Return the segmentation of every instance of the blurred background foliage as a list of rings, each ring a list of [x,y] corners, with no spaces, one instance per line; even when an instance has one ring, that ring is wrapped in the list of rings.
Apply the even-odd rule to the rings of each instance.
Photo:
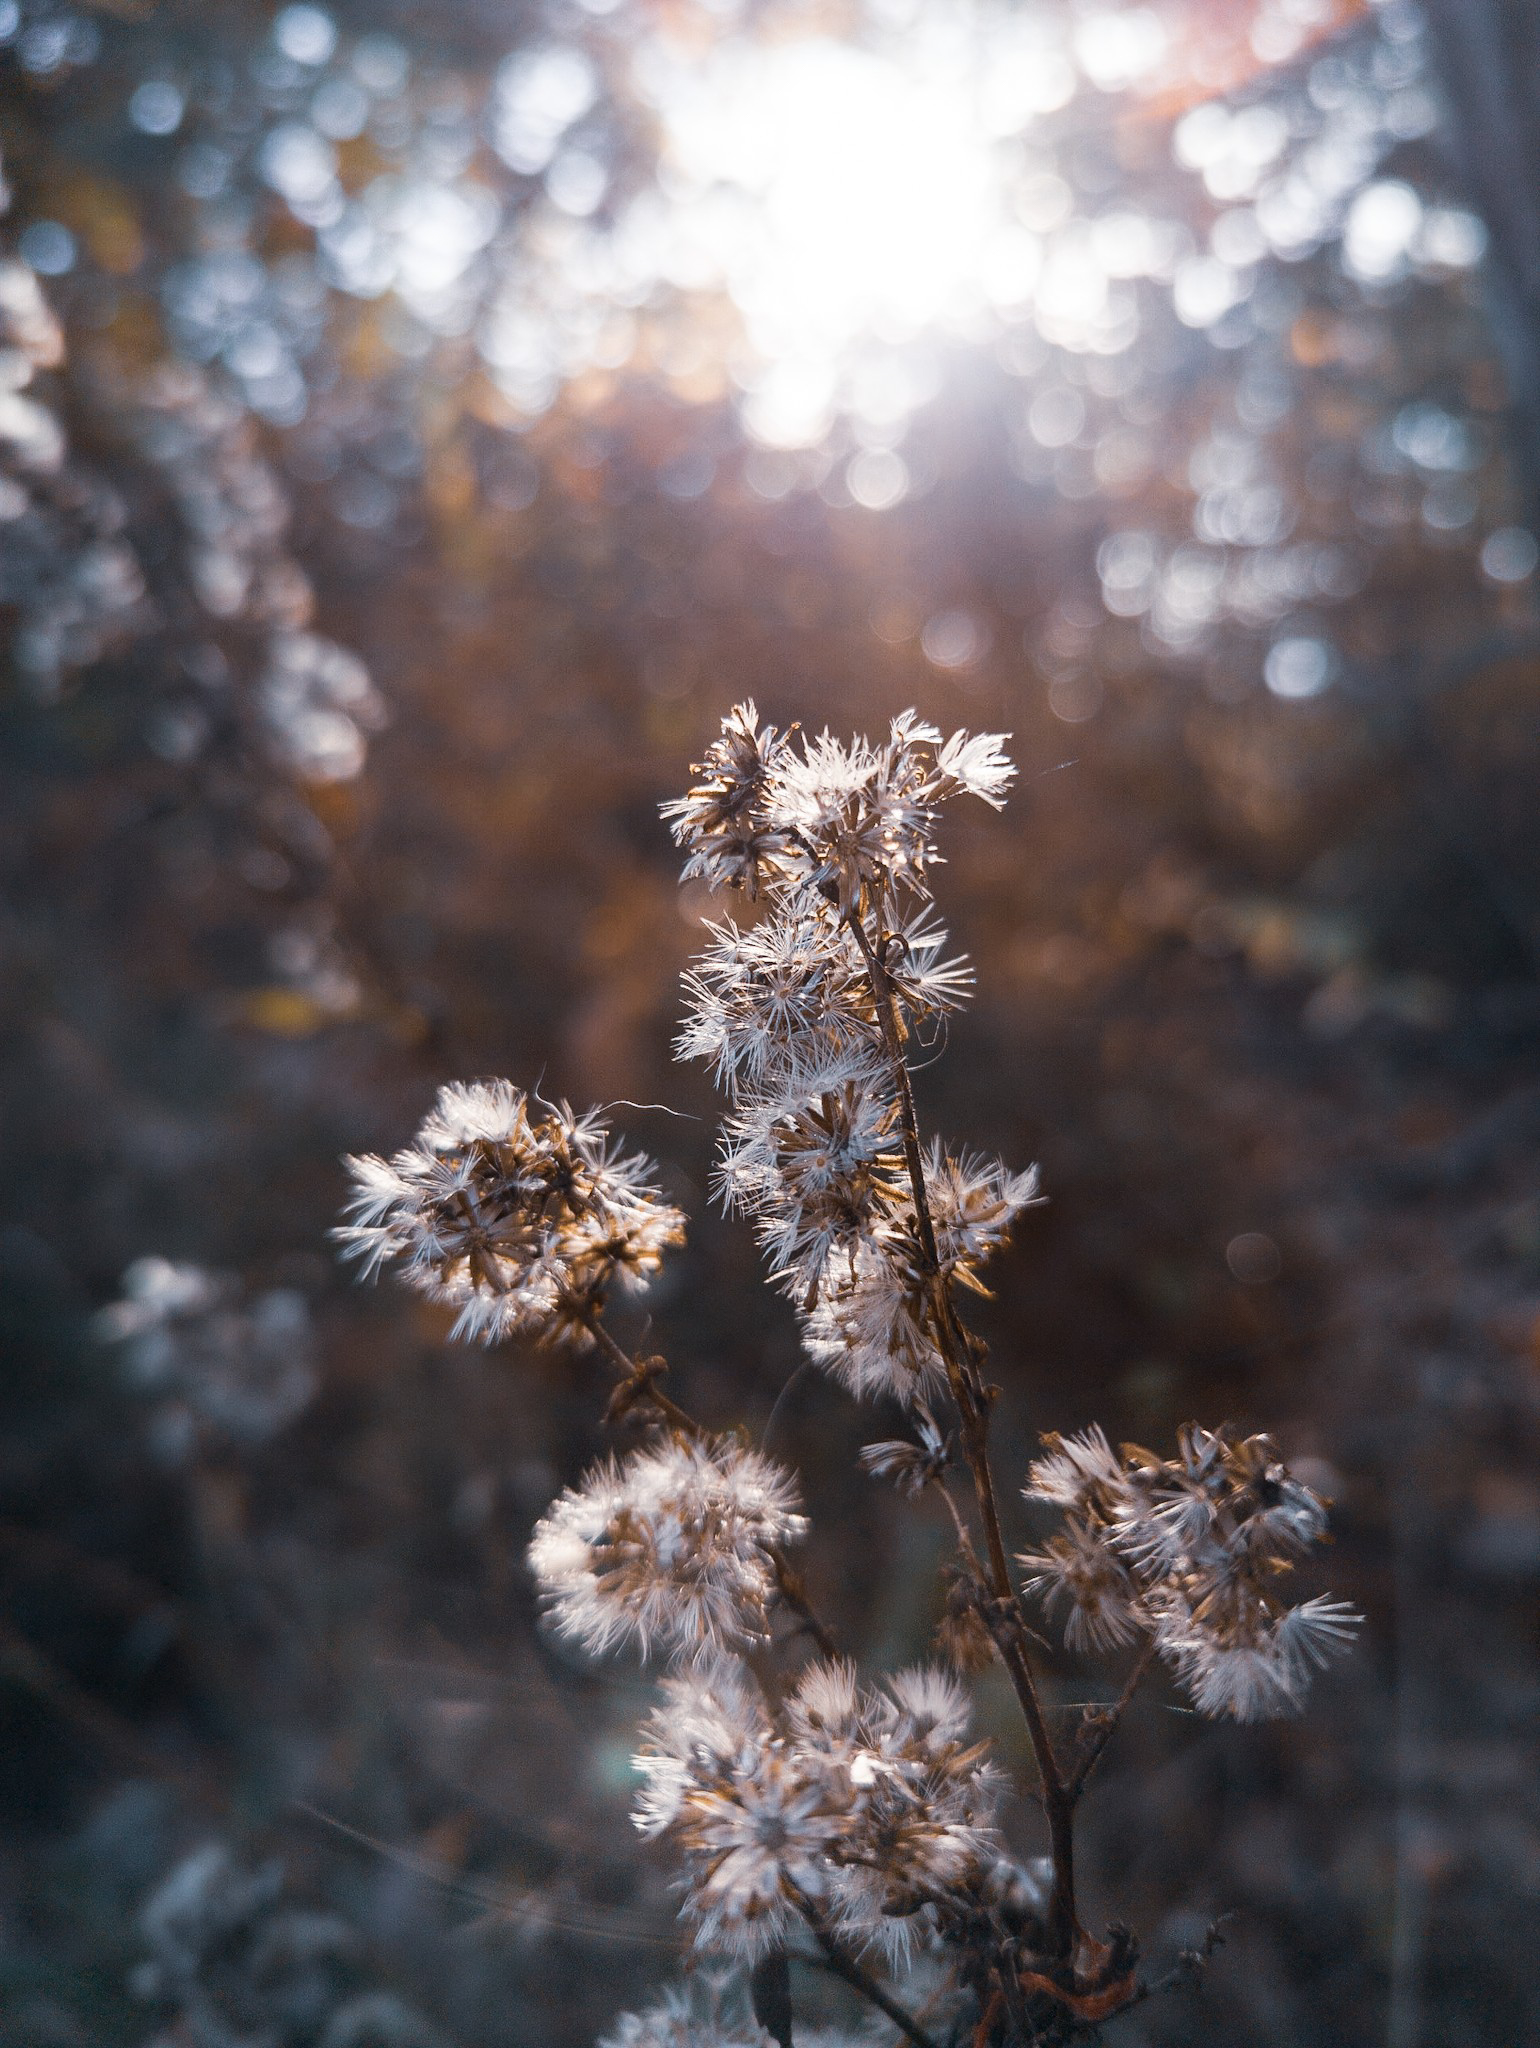
[[[1337,1504],[1331,1583],[1369,1613],[1364,1649],[1295,1726],[1214,1731],[1157,1693],[1133,1715],[1087,1809],[1092,1913],[1145,1929],[1158,1961],[1224,1910],[1238,1915],[1207,1989],[1118,2021],[1117,2042],[1504,2048],[1536,2033],[1540,1271],[1536,559],[1534,10],[1529,1],[1171,0],[849,0],[445,0],[437,8],[0,0],[0,595],[11,649],[0,717],[3,1404],[0,1444],[0,2009],[17,2048],[161,2042],[582,2044],[676,1964],[666,1869],[631,1836],[627,1754],[646,1683],[582,1668],[540,1639],[520,1556],[531,1521],[601,1443],[599,1374],[582,1362],[448,1346],[441,1318],[399,1291],[349,1289],[326,1251],[344,1151],[401,1143],[442,1079],[495,1072],[614,1111],[696,1220],[649,1305],[691,1406],[747,1425],[800,1468],[818,1520],[809,1577],[871,1665],[924,1654],[941,1532],[857,1478],[853,1450],[888,1428],[809,1376],[742,1229],[708,1213],[711,1093],[669,1060],[680,970],[701,917],[655,815],[732,700],[843,733],[897,712],[1012,731],[1023,781],[1003,821],[957,821],[939,891],[980,987],[919,1086],[930,1126],[1043,1167],[1047,1191],[987,1306],[1010,1470],[1047,1427],[1165,1442],[1184,1417],[1270,1428]],[[216,2005],[190,2003],[184,1894],[223,1943]],[[1080,1702],[1092,1676],[1060,1655],[1054,1696]],[[984,1719],[1019,1744],[986,1681]]]

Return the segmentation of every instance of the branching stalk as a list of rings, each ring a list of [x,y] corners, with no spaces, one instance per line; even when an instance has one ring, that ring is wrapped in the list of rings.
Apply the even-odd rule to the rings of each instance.
[[[815,1642],[821,1655],[832,1660],[839,1655],[838,1644],[811,1604],[800,1576],[790,1566],[780,1550],[771,1553],[778,1588],[785,1603],[798,1617],[802,1625]]]
[[[656,1382],[663,1369],[661,1362],[639,1361],[621,1347],[609,1333],[598,1310],[593,1308],[583,1320],[583,1326],[607,1361],[622,1378],[622,1391],[634,1387],[636,1400],[644,1400],[671,1426],[693,1437],[705,1435],[704,1427],[662,1391]]]
[[[857,908],[846,917],[867,969],[879,1023],[899,1097],[903,1145],[922,1252],[927,1264],[933,1330],[947,1370],[986,1544],[990,1598],[983,1611],[1023,1712],[1039,1776],[1042,1802],[1049,1827],[1055,1878],[1049,1932],[1060,1953],[1070,1953],[1078,1930],[1074,1892],[1073,1803],[1048,1732],[1023,1636],[1019,1605],[1009,1568],[987,1442],[992,1395],[979,1374],[974,1341],[959,1321],[941,1265],[925,1180],[912,1082],[904,1054],[898,998],[878,947],[874,947]]]
[[[1078,1803],[1104,1751],[1114,1735],[1131,1700],[1150,1668],[1155,1656],[1155,1640],[1147,1635],[1117,1699],[1106,1707],[1089,1709],[1082,1724],[1084,1747],[1076,1768],[1066,1788],[1071,1805]]]

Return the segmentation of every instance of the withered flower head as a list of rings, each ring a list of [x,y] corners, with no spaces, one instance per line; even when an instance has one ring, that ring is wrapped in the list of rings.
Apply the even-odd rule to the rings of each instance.
[[[350,1221],[332,1234],[369,1274],[398,1261],[411,1287],[459,1311],[453,1334],[491,1342],[517,1332],[545,1341],[589,1342],[592,1322],[613,1287],[640,1288],[658,1271],[664,1250],[683,1241],[683,1215],[660,1197],[648,1158],[620,1150],[596,1111],[577,1117],[565,1103],[542,1105],[506,1081],[447,1085],[411,1145],[388,1161],[370,1154],[347,1160],[356,1187],[346,1212]]]
[[[790,748],[774,727],[760,728],[757,709],[751,700],[734,707],[722,722],[722,734],[691,772],[696,779],[686,796],[661,806],[677,845],[688,853],[682,878],[702,877],[713,890],[726,886],[742,889],[753,899],[764,879],[775,873],[786,844],[784,830],[771,819],[771,799],[776,775]]]
[[[766,1639],[777,1588],[775,1552],[806,1532],[793,1482],[785,1470],[730,1438],[706,1441],[677,1437],[618,1461],[605,1461],[555,1503],[534,1531],[528,1558],[557,1631],[597,1653],[632,1640],[645,1655],[654,1644],[679,1653],[746,1645]]]
[[[859,1453],[859,1464],[873,1477],[888,1479],[903,1493],[916,1497],[928,1485],[939,1479],[951,1460],[952,1444],[923,1403],[916,1403],[915,1419],[918,1441],[892,1440],[869,1444]]]
[[[853,1944],[905,1956],[929,1924],[924,1917],[934,1895],[988,1868],[997,1854],[991,1825],[997,1780],[984,1746],[967,1742],[968,1700],[953,1678],[932,1668],[897,1673],[880,1688],[862,1688],[848,1663],[817,1663],[806,1669],[783,1706],[774,1710],[750,1692],[739,1670],[724,1664],[669,1682],[636,1762],[645,1782],[636,1820],[645,1833],[668,1834],[683,1853],[685,1908],[700,1946],[751,1958],[778,1944],[811,1904]]]
[[[1032,1465],[1026,1497],[1062,1507],[1064,1524],[1043,1550],[1020,1560],[1036,1575],[1028,1584],[1049,1602],[1069,1605],[1066,1638],[1073,1647],[1106,1647],[1146,1631],[1202,1713],[1250,1721],[1298,1711],[1314,1672],[1349,1643],[1362,1618],[1347,1604],[1321,1595],[1291,1607],[1282,1598],[1280,1581],[1326,1532],[1325,1503],[1289,1471],[1272,1439],[1187,1425],[1179,1433],[1178,1455],[1168,1460],[1134,1445],[1115,1456],[1099,1428],[1071,1438],[1048,1437],[1048,1455]]]

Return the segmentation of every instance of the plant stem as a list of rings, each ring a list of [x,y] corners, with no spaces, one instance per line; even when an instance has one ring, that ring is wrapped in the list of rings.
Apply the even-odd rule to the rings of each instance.
[[[1155,1654],[1154,1637],[1146,1637],[1118,1699],[1106,1707],[1088,1711],[1082,1726],[1088,1738],[1083,1754],[1065,1789],[1072,1805],[1080,1799],[1104,1751],[1116,1730],[1139,1685],[1147,1674]]]
[[[822,1951],[828,1967],[890,2019],[916,2048],[936,2048],[936,2044],[918,2023],[884,1988],[859,1961],[840,1946],[827,1928],[810,1900],[798,1891],[799,1907]]]
[[[903,1053],[896,995],[885,967],[871,944],[860,915],[854,908],[847,913],[847,922],[862,955],[873,989],[879,1024],[900,1093],[904,1150],[924,1253],[933,1273],[939,1273],[939,1257],[926,1193],[911,1079]]]
[[[982,1588],[985,1584],[983,1572],[971,1534],[944,1478],[938,1478],[932,1487],[945,1504],[958,1540],[959,1550]]]
[[[795,1613],[815,1642],[821,1654],[831,1660],[839,1656],[838,1644],[811,1604],[799,1575],[793,1571],[778,1547],[770,1553],[780,1593],[787,1606]]]
[[[759,2023],[774,2039],[780,2048],[793,2048],[793,2013],[791,2001],[787,1951],[777,1947],[752,1968],[750,1979],[752,2010]]]
[[[1071,1952],[1078,1929],[1074,1889],[1073,1806],[1049,1736],[1029,1658],[1022,1640],[1020,1610],[1008,1563],[987,1443],[992,1396],[979,1373],[973,1339],[960,1323],[941,1266],[925,1180],[911,1078],[904,1055],[898,997],[877,946],[873,947],[858,909],[845,914],[870,978],[878,1021],[898,1092],[904,1150],[922,1253],[927,1264],[932,1324],[958,1411],[964,1452],[969,1466],[986,1543],[990,1600],[984,1615],[1022,1708],[1037,1766],[1055,1870],[1049,1933],[1061,1954]]]
[[[598,1311],[594,1310],[585,1319],[583,1325],[607,1360],[624,1380],[645,1383],[645,1398],[667,1423],[693,1437],[705,1434],[702,1426],[657,1386],[655,1373],[649,1373],[616,1342],[605,1327]]]

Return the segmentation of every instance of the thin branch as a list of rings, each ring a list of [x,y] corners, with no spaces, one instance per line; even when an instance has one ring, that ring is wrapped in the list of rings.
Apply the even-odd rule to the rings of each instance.
[[[633,1400],[646,1400],[668,1424],[690,1436],[705,1435],[704,1427],[657,1387],[656,1381],[664,1368],[661,1361],[637,1361],[617,1343],[604,1325],[600,1311],[596,1307],[583,1319],[583,1326],[606,1359],[622,1378],[622,1394],[634,1388]]]
[[[986,1584],[982,1567],[970,1532],[959,1508],[943,1476],[932,1481],[932,1491],[939,1495],[946,1507],[956,1534],[960,1553],[974,1574],[981,1589]]]
[[[822,1951],[828,1968],[884,2014],[916,2048],[938,2048],[932,2038],[862,1964],[835,1940],[810,1899],[793,1887],[799,1907]]]
[[[794,1612],[825,1658],[833,1660],[840,1654],[837,1642],[810,1602],[801,1578],[788,1563],[780,1549],[776,1548],[770,1552],[779,1591],[787,1606]]]
[[[1210,1923],[1199,1948],[1180,1951],[1175,1965],[1166,1975],[1152,1983],[1139,1983],[1119,2011],[1126,2011],[1134,2006],[1177,1990],[1201,1988],[1206,1970],[1216,1951],[1227,1942],[1227,1929],[1237,1916],[1232,1910],[1222,1914]]]
[[[924,1253],[932,1273],[939,1273],[939,1257],[927,1196],[911,1080],[903,1052],[896,997],[890,976],[871,944],[859,912],[853,907],[845,916],[862,956],[873,988],[879,1024],[900,1093],[904,1151]]]
[[[1147,1636],[1118,1698],[1108,1706],[1087,1709],[1082,1724],[1084,1747],[1076,1768],[1066,1787],[1066,1794],[1072,1805],[1078,1802],[1137,1689],[1149,1670],[1155,1655],[1155,1642],[1153,1636]]]
[[[979,1375],[974,1341],[959,1320],[941,1267],[925,1181],[912,1084],[903,1050],[900,1010],[893,982],[856,908],[845,914],[869,975],[879,1024],[899,1097],[903,1144],[922,1251],[929,1269],[931,1313],[935,1337],[946,1365],[986,1543],[991,1600],[984,1604],[984,1618],[999,1650],[1026,1721],[1039,1776],[1055,1866],[1050,1928],[1056,1946],[1063,1954],[1072,1951],[1078,1926],[1074,1894],[1073,1809],[1047,1728],[1023,1636],[1024,1625],[1007,1558],[988,1446],[988,1427],[993,1394]]]

